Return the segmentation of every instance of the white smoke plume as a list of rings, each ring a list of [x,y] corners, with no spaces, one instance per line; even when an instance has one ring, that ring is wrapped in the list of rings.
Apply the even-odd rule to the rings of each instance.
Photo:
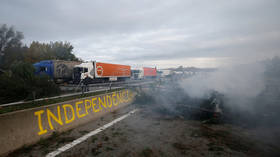
[[[251,110],[253,107],[253,101],[265,88],[264,74],[265,70],[265,65],[261,62],[257,62],[250,64],[236,65],[234,66],[221,68],[214,72],[206,74],[199,74],[195,76],[188,78],[184,80],[180,83],[181,86],[189,96],[198,98],[205,97],[209,92],[214,90],[219,92],[225,95],[227,99],[227,103],[235,106],[240,107],[246,110]]]

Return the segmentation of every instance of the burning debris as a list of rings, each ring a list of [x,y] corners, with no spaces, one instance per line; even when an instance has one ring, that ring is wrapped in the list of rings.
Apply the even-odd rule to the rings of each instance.
[[[209,95],[209,97],[204,99],[200,98],[193,98],[188,95],[179,87],[174,84],[173,83],[172,88],[165,87],[167,86],[161,87],[155,87],[158,89],[144,89],[140,92],[136,98],[136,104],[141,107],[148,107],[155,111],[165,115],[181,117],[185,119],[190,119],[199,120],[207,122],[213,121],[213,122],[217,123],[221,122],[221,118],[223,117],[224,108],[223,103],[223,95],[213,90]],[[156,91],[156,95],[154,91]]]
[[[183,118],[187,120],[198,120],[204,123],[216,124],[227,123],[238,125],[245,127],[254,127],[260,123],[266,120],[271,119],[272,114],[266,115],[263,113],[252,113],[242,109],[225,104],[228,100],[227,96],[217,91],[212,90],[207,93],[205,97],[201,98],[194,97],[190,97],[183,89],[173,84],[171,89],[170,85],[159,87],[155,87],[155,89],[142,89],[136,98],[136,104],[141,107],[149,108],[161,114],[175,117],[179,117]],[[257,120],[261,118],[261,120]]]
[[[245,127],[252,127],[268,125],[280,126],[280,122],[274,119],[280,118],[280,109],[279,105],[280,99],[280,83],[279,79],[280,75],[280,58],[278,57],[273,58],[273,59],[246,65],[240,65],[235,67],[219,70],[207,75],[198,75],[181,80],[171,81],[161,81],[160,85],[140,90],[137,100],[138,105],[148,107],[161,113],[173,116],[179,116],[188,119],[200,120],[206,123],[229,123]]]

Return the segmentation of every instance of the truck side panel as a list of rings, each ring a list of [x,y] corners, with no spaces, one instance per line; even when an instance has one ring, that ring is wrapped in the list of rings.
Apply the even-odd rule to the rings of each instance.
[[[73,71],[74,66],[79,64],[82,62],[71,61],[55,60],[53,62],[53,74],[55,79],[70,80],[72,79]]]
[[[143,67],[144,75],[144,77],[156,77],[157,75],[157,73],[156,68],[153,68]]]
[[[98,78],[118,77],[130,77],[131,75],[131,67],[126,65],[112,64],[106,63],[96,62],[95,67],[95,77]]]

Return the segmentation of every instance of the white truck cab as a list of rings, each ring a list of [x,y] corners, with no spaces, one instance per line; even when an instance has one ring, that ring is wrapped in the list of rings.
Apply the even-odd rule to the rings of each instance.
[[[144,77],[144,72],[142,68],[135,68],[131,70],[132,74],[131,78],[132,76],[132,79],[137,80],[143,79]]]
[[[74,80],[75,82],[79,82],[87,77],[92,78],[90,79],[94,79],[94,62],[84,62],[86,63],[82,63],[78,65],[75,65],[74,68]]]

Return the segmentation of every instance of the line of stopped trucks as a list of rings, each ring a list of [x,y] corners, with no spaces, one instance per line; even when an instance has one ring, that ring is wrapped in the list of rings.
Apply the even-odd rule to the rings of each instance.
[[[160,76],[158,75],[164,72],[156,70],[156,68],[146,67],[132,69],[131,66],[127,65],[116,64],[97,62],[95,61],[89,62],[67,61],[61,60],[44,60],[33,64],[35,71],[35,75],[47,75],[57,83],[66,83],[64,82],[78,84],[82,82],[89,84],[96,83],[101,83],[115,81],[137,80],[150,79],[155,79]]]

